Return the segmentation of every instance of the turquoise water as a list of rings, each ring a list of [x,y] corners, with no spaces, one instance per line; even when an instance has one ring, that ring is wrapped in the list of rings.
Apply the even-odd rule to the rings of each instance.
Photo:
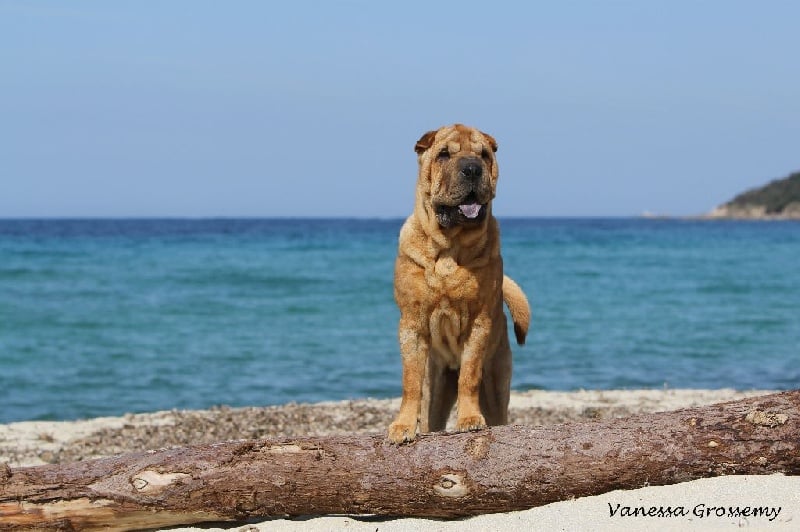
[[[203,408],[220,404],[239,406],[400,395],[400,367],[396,335],[397,311],[392,298],[392,272],[400,220],[222,220],[0,220],[0,422],[28,419],[69,419],[176,408]],[[750,222],[623,219],[501,219],[505,270],[526,290],[532,303],[533,323],[527,345],[514,348],[514,388],[559,390],[664,387],[795,389],[800,381],[800,293],[800,224],[789,222]]]

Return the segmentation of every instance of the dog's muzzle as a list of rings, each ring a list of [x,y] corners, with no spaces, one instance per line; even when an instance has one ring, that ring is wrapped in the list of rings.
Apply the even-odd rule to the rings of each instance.
[[[457,201],[435,204],[435,213],[440,226],[447,228],[459,225],[469,226],[481,223],[486,217],[487,211],[487,203],[491,198],[487,197],[482,185],[484,174],[481,160],[475,157],[466,157],[458,160],[455,177],[458,184],[454,187],[464,195]]]

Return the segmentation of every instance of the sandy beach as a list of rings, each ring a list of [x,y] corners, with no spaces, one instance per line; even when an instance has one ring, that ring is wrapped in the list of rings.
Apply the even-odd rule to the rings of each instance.
[[[368,517],[322,516],[293,519],[274,519],[256,523],[180,528],[176,530],[352,530],[356,531],[445,530],[585,530],[750,528],[770,530],[790,530],[800,526],[800,477],[772,476],[733,476],[704,479],[675,485],[614,492],[552,504],[520,512],[488,515],[453,521],[421,519],[379,519]],[[201,411],[169,411],[65,422],[28,421],[0,425],[0,463],[7,462],[11,467],[83,460],[129,452],[243,438],[284,438],[352,433],[382,433],[399,406],[399,399],[353,401],[242,408],[219,407]],[[545,425],[568,421],[613,418],[639,413],[673,410],[760,395],[769,391],[699,390],[664,390],[548,392],[534,391],[512,394],[510,420],[512,424]]]

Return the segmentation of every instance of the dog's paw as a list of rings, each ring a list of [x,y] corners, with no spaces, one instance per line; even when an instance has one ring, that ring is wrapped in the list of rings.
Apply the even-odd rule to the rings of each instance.
[[[391,442],[397,444],[413,441],[416,436],[416,424],[406,424],[397,422],[393,422],[389,427],[387,435],[387,439]]]
[[[484,417],[481,415],[475,415],[457,419],[456,426],[456,431],[461,432],[473,431],[482,429],[486,427],[486,423]]]

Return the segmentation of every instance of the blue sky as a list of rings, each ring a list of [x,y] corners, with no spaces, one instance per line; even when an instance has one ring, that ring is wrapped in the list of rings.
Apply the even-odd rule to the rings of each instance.
[[[499,142],[500,182],[494,210],[500,216],[627,216],[647,211],[680,215],[705,212],[743,190],[800,169],[800,72],[798,30],[800,2],[688,1],[417,2],[333,1],[328,2],[76,1],[42,2],[3,0],[0,11],[0,217],[57,216],[313,216],[398,217],[411,212],[417,170],[413,144],[424,131],[455,122],[471,124],[495,136]]]

